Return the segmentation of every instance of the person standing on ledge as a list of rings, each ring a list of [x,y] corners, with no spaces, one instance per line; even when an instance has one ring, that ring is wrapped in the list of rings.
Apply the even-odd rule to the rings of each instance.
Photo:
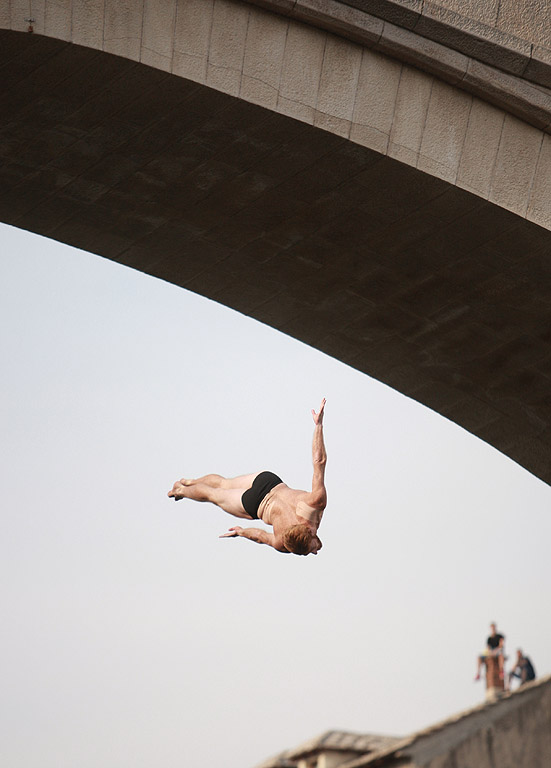
[[[231,478],[225,478],[217,474],[211,474],[195,479],[182,479],[177,481],[167,495],[177,501],[185,498],[214,504],[235,517],[248,520],[259,519],[272,527],[273,533],[257,528],[243,528],[235,525],[219,538],[242,537],[261,544],[267,544],[280,552],[300,555],[317,554],[322,545],[317,533],[327,501],[324,477],[327,458],[323,435],[324,398],[317,413],[311,410],[315,426],[312,446],[313,476],[311,491],[296,490],[289,487],[275,474],[267,471]]]
[[[490,623],[491,634],[487,639],[485,652],[477,658],[477,669],[475,681],[480,680],[481,667],[485,665],[487,657],[497,657],[498,661],[499,675],[500,679],[504,680],[505,641],[505,637],[497,631],[497,626],[495,622]]]

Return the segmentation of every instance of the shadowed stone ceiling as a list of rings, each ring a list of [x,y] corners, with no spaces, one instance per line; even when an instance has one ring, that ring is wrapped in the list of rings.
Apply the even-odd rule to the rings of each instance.
[[[215,299],[311,345],[415,398],[482,438],[549,483],[551,478],[551,233],[468,192],[329,133],[171,75],[113,56],[35,35],[0,32],[0,220],[100,255]]]

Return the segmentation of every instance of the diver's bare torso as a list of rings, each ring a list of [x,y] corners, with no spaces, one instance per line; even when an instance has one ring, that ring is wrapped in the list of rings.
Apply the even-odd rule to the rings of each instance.
[[[319,527],[324,510],[308,505],[309,498],[312,494],[308,492],[291,488],[284,483],[280,483],[271,490],[260,503],[258,510],[258,518],[272,526],[275,539],[276,548],[282,551],[286,551],[283,545],[283,535],[286,530],[295,525],[306,524],[315,534]]]

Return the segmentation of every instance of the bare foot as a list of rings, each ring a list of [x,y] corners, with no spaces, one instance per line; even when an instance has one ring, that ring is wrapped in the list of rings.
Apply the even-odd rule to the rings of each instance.
[[[175,499],[177,501],[182,499],[186,497],[185,489],[186,485],[190,485],[190,481],[176,481],[172,489],[168,492],[168,496]]]

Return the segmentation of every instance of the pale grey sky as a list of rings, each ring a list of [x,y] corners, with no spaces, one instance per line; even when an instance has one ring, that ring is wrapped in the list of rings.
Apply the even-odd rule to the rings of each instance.
[[[403,735],[482,701],[483,683],[474,684],[475,660],[495,619],[511,654],[521,644],[541,675],[551,671],[551,619],[548,608],[551,488],[448,421],[360,373],[220,305],[95,256],[4,226],[0,227],[2,511],[0,610],[4,621],[1,636],[0,762],[13,768],[213,768],[248,768],[329,728]],[[215,471],[228,476],[270,468],[295,487],[307,487],[311,479],[311,410],[323,396],[327,396],[326,421],[328,506],[320,532],[325,547],[317,558],[286,556],[243,539],[218,539],[233,520],[212,506],[165,498],[175,478]]]

